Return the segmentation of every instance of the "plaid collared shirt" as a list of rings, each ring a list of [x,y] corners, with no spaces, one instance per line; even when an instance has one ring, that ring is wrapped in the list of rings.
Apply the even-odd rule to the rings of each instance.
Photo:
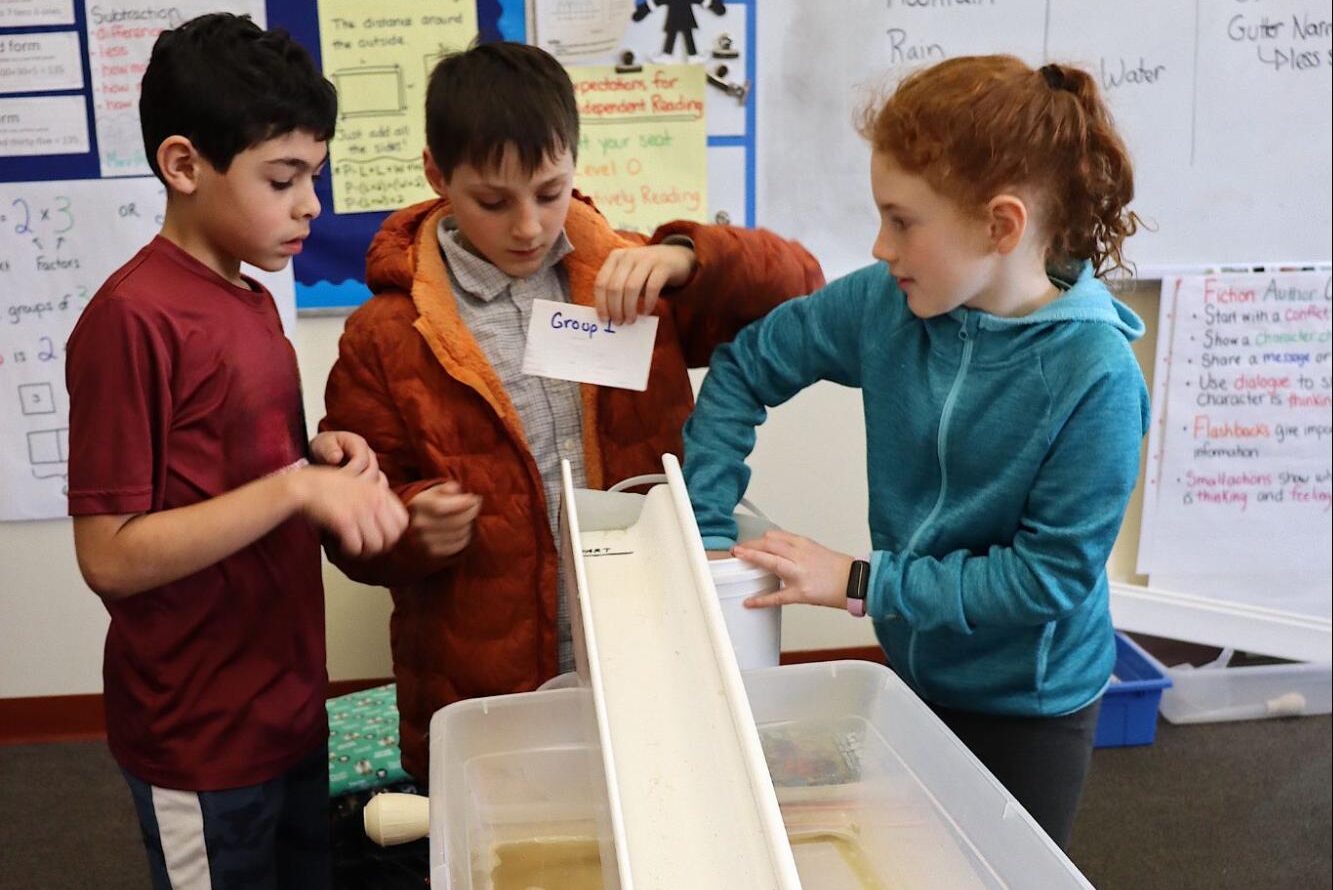
[[[548,253],[540,269],[527,279],[513,279],[488,261],[468,250],[461,242],[454,217],[447,217],[438,225],[437,234],[461,317],[502,383],[521,420],[529,448],[541,473],[552,535],[558,537],[558,517],[561,485],[560,460],[569,459],[575,487],[586,486],[582,433],[581,393],[579,383],[523,374],[521,368],[534,299],[569,302],[568,282],[559,262],[574,249],[563,231]],[[561,672],[573,669],[573,648],[563,571],[558,571],[557,610],[558,661]]]

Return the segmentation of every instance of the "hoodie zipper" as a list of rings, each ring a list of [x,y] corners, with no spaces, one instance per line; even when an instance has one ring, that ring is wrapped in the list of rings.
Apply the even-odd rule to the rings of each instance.
[[[934,522],[941,510],[947,496],[948,478],[946,457],[949,425],[953,409],[970,365],[974,342],[968,332],[967,326],[972,315],[964,317],[958,336],[963,342],[963,351],[958,370],[942,408],[937,439],[937,455],[941,476],[940,488],[935,505],[912,535],[905,549],[906,554],[914,554],[916,545],[927,528]],[[915,652],[918,632],[914,627],[909,636],[908,655],[908,675],[913,685],[917,685],[915,663]]]

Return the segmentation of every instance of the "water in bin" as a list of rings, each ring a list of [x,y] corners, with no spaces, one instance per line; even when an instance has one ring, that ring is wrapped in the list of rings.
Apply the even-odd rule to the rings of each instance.
[[[780,608],[746,609],[744,600],[754,595],[776,591],[781,583],[777,576],[757,566],[734,557],[709,561],[712,578],[719,597],[722,614],[741,670],[778,666],[781,641],[781,612]],[[740,503],[749,513],[738,513],[734,515],[738,528],[738,542],[745,542],[759,537],[777,526],[745,498]],[[665,475],[648,475],[629,478],[612,486],[609,491],[615,492],[646,485],[658,484],[667,482]]]

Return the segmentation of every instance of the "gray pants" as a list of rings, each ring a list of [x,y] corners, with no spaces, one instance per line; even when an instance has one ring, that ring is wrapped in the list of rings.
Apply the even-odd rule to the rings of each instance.
[[[1067,848],[1090,761],[1101,702],[1100,698],[1077,712],[1059,717],[1009,717],[958,711],[931,705],[933,711],[994,775],[1062,849]]]

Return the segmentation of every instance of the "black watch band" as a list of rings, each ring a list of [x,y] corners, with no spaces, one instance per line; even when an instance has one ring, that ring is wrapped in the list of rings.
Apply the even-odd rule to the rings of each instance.
[[[847,609],[850,614],[857,617],[863,617],[866,613],[866,601],[870,571],[870,565],[868,561],[858,559],[852,561],[849,571],[846,591]]]

